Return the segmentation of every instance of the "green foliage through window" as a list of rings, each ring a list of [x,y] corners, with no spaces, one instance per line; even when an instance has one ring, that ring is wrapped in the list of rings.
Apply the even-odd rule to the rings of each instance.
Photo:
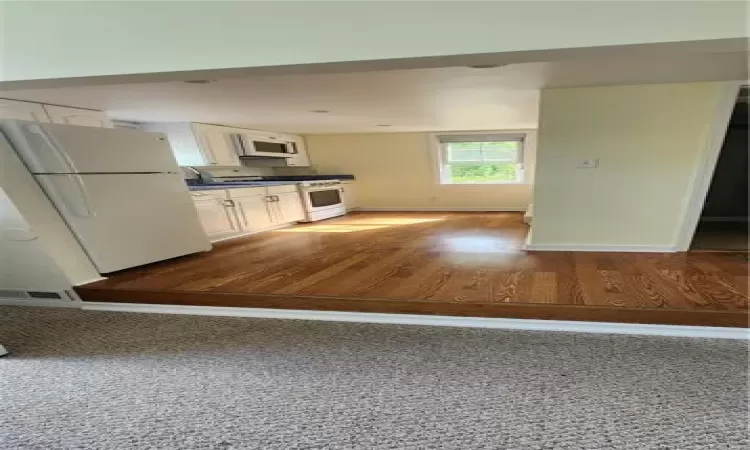
[[[445,166],[444,171],[444,182],[451,183],[500,183],[515,182],[519,181],[519,171],[518,164],[506,163],[504,164],[450,164]]]
[[[440,137],[441,159],[442,166],[441,170],[442,184],[477,184],[510,183],[520,182],[522,177],[521,169],[523,160],[523,139],[516,136],[476,136],[480,140],[472,141],[470,136],[449,135]]]

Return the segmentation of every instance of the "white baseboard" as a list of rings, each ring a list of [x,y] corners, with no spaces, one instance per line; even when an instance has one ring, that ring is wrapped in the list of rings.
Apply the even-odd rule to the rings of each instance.
[[[76,283],[76,286],[79,286],[92,283],[99,281],[105,280],[108,278],[104,277],[99,277],[93,279],[82,281],[78,283]]]
[[[292,222],[278,225],[260,230],[256,230],[242,233],[238,234],[234,234],[220,237],[209,240],[212,244],[230,240],[238,238],[246,237],[252,235],[257,234],[268,231],[272,231],[280,229],[289,227],[296,224]]]
[[[666,336],[712,338],[750,340],[750,330],[741,328],[614,323],[524,319],[486,318],[423,315],[297,310],[229,307],[187,306],[173,305],[84,302],[81,307],[86,310],[195,315],[287,319],[389,324],[441,326],[546,331]]]
[[[77,301],[69,300],[34,299],[26,298],[0,298],[0,306],[17,306],[40,307],[54,307],[77,308],[81,308],[81,302]]]
[[[523,249],[529,251],[561,251],[584,252],[646,252],[667,253],[678,252],[679,248],[672,246],[659,246],[637,245],[600,245],[578,244],[536,244],[526,243]]]
[[[357,211],[366,212],[445,212],[460,212],[464,211],[471,212],[525,212],[527,208],[523,207],[495,208],[485,208],[463,207],[361,207],[357,209]]]

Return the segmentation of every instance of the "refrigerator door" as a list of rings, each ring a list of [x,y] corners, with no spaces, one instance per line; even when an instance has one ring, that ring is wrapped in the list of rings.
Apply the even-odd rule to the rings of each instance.
[[[10,120],[2,120],[0,124],[0,128],[29,168],[32,173],[39,174],[62,173],[136,173],[177,172],[179,169],[166,136],[160,133],[151,133],[127,129],[104,128]]]
[[[106,273],[212,249],[199,223],[196,211],[180,174],[90,174],[86,175],[35,175],[38,181],[70,227],[100,273]]]

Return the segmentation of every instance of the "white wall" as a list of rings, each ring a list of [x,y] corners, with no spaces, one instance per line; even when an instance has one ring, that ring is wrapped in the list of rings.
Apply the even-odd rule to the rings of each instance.
[[[528,132],[525,148],[526,171],[529,175],[524,184],[510,185],[442,185],[438,183],[437,149],[433,136],[428,133],[397,133],[314,135],[305,136],[313,167],[320,173],[327,174],[355,174],[358,201],[362,208],[385,209],[418,209],[455,210],[468,209],[525,210],[531,199],[536,147],[535,130],[504,130],[511,133],[520,131]]]
[[[7,219],[9,228],[16,228],[20,221],[16,214],[20,213],[25,223],[38,238],[29,245],[5,243],[3,249],[13,246],[13,255],[18,256],[26,252],[26,256],[21,257],[25,261],[37,261],[32,263],[44,268],[24,281],[26,287],[42,289],[50,283],[56,285],[60,281],[58,276],[53,274],[55,265],[59,268],[69,285],[83,284],[101,278],[79,244],[54,207],[10,146],[4,137],[0,132],[0,187],[15,206],[12,210],[6,200],[3,204],[3,220],[0,227],[4,227]],[[2,271],[12,277],[24,269],[15,260],[2,256]],[[54,264],[47,264],[39,252],[48,254]],[[55,277],[53,281],[47,277]]]
[[[300,1],[249,2],[217,1],[155,1],[151,2],[67,1],[63,2],[2,2],[0,13],[3,24],[0,81],[251,67],[507,52],[739,38],[749,36],[746,24],[747,4],[739,1],[513,1],[491,2]]]
[[[696,172],[708,149],[709,136],[717,110],[722,103],[726,83],[694,83],[562,89],[546,90],[542,92],[536,179],[534,191],[534,217],[530,243],[534,246],[632,246],[649,246],[667,249],[675,247]],[[579,160],[599,157],[599,167],[595,169],[578,169]]]

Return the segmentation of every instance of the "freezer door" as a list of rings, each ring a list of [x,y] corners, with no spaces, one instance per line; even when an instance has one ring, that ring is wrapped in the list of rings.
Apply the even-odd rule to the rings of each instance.
[[[4,133],[32,173],[38,174],[57,173],[119,173],[174,172],[179,170],[166,136],[160,133],[149,133],[136,130],[92,127],[22,121],[5,120],[0,122],[0,128]]]
[[[37,180],[59,211],[100,273],[107,273],[188,254],[209,250],[211,246],[200,226],[195,208],[180,174],[109,174],[105,175],[36,175]]]

